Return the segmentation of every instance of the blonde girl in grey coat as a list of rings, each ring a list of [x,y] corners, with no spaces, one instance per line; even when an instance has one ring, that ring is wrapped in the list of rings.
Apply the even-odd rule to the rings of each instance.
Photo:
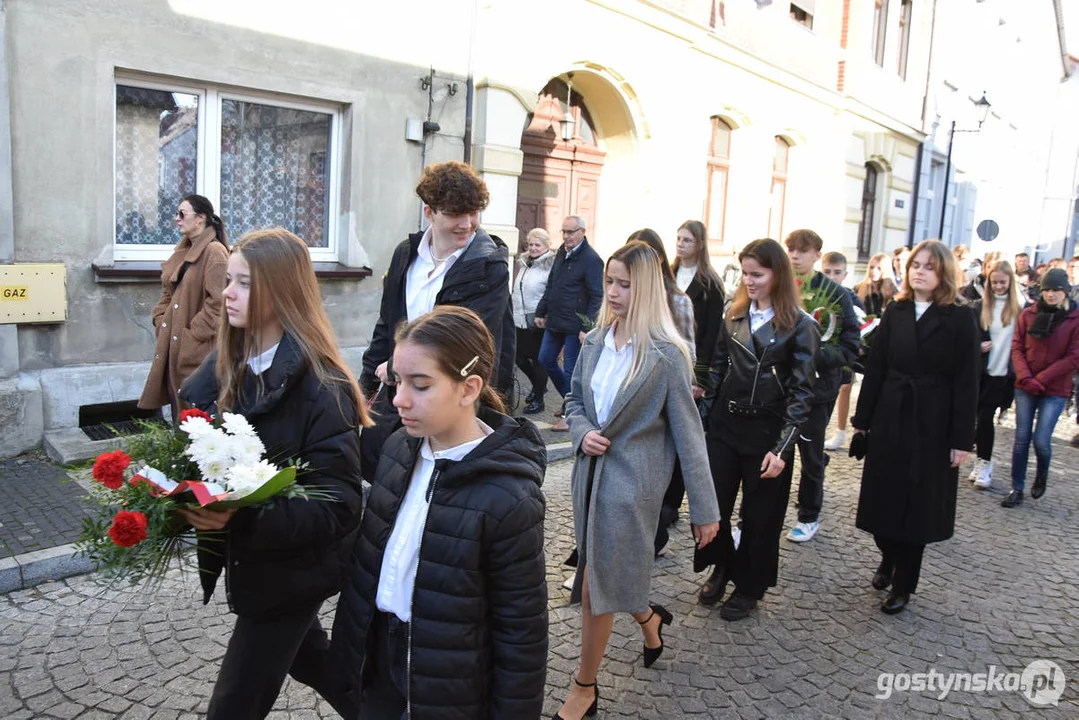
[[[575,720],[596,714],[599,696],[596,678],[612,628],[614,612],[631,612],[644,634],[644,665],[649,668],[663,650],[662,628],[674,619],[663,607],[649,603],[654,538],[663,497],[677,455],[680,460],[690,503],[690,517],[698,547],[706,546],[717,535],[719,511],[709,469],[704,435],[691,390],[693,376],[689,350],[671,318],[656,252],[642,242],[631,242],[612,253],[605,270],[605,293],[596,328],[586,337],[567,398],[566,415],[576,453],[572,482],[575,535],[581,558],[573,593],[582,606],[582,648],[577,677],[556,718]]]

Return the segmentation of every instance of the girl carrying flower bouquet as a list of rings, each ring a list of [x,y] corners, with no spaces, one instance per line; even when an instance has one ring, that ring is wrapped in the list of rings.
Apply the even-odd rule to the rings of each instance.
[[[316,617],[324,600],[338,591],[342,565],[352,550],[361,510],[358,429],[370,424],[356,381],[339,355],[305,243],[284,229],[272,228],[247,234],[233,247],[228,263],[223,314],[215,349],[181,388],[180,397],[187,403],[217,416],[230,411],[246,418],[266,448],[267,460],[281,467],[291,460],[304,464],[296,480],[336,499],[275,498],[270,504],[236,510],[187,509],[179,511],[199,533],[199,562],[206,603],[224,569],[228,603],[237,618],[208,707],[209,719],[264,718],[272,708],[286,673],[328,695],[322,685],[331,675],[323,665],[328,640]],[[336,708],[343,701],[327,697]]]

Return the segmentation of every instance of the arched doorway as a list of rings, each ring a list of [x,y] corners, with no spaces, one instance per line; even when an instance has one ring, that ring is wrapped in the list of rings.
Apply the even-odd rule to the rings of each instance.
[[[519,231],[519,250],[523,250],[524,239],[528,231],[539,226],[547,230],[555,248],[559,244],[562,220],[568,215],[578,215],[585,220],[589,236],[594,237],[596,232],[600,176],[607,154],[600,148],[595,124],[582,97],[574,88],[573,93],[563,80],[556,78],[549,81],[540,93],[534,110],[527,119],[521,142],[523,164],[518,186],[516,225]],[[562,140],[560,124],[568,108],[573,119],[573,138],[567,142]],[[567,94],[571,104],[566,105]]]

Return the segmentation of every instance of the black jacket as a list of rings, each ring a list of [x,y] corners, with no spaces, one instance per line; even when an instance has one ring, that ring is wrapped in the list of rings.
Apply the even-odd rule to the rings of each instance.
[[[716,388],[715,401],[708,416],[708,433],[710,437],[721,437],[733,430],[735,423],[744,428],[754,424],[739,420],[745,416],[731,413],[733,407],[739,412],[752,412],[776,420],[764,424],[770,436],[763,438],[742,438],[750,441],[739,445],[772,452],[788,461],[793,453],[797,432],[809,415],[815,379],[814,364],[818,349],[820,333],[818,324],[803,311],[793,331],[777,332],[773,321],[764,324],[751,336],[748,310],[743,316],[725,319],[716,344],[709,387]],[[779,428],[777,438],[771,428]]]
[[[498,391],[508,397],[512,387],[516,337],[512,316],[509,280],[509,253],[504,243],[495,240],[482,229],[478,229],[472,243],[446,273],[442,287],[436,297],[435,305],[458,305],[472,310],[479,315],[494,338],[497,361],[493,383]],[[405,288],[408,269],[417,256],[419,244],[425,233],[413,233],[396,247],[384,278],[380,312],[369,346],[364,354],[360,385],[368,397],[378,389],[380,383],[374,371],[382,362],[388,362],[391,369],[394,346],[394,334],[399,323],[407,319]]]
[[[723,315],[725,303],[725,293],[721,280],[718,287],[707,287],[695,276],[685,291],[694,306],[696,364],[695,373],[697,386],[704,388],[708,386],[708,378],[720,330],[723,323]]]
[[[201,534],[199,558],[205,603],[209,601],[224,566],[226,575],[226,595],[231,609],[242,617],[253,618],[278,614],[310,602],[326,598],[338,592],[342,568],[351,552],[361,509],[358,418],[354,401],[345,390],[321,386],[290,334],[283,337],[270,368],[263,373],[264,392],[258,396],[256,375],[246,373],[236,410],[253,425],[266,449],[267,460],[281,467],[290,459],[299,459],[311,467],[296,476],[300,484],[322,487],[338,495],[339,502],[297,499],[275,499],[270,504],[238,510],[226,527],[224,549],[217,537]],[[217,354],[215,349],[180,389],[181,399],[216,416],[218,387],[214,370]]]
[[[813,402],[834,402],[843,383],[843,369],[852,367],[858,358],[861,345],[860,328],[851,297],[851,293],[820,272],[816,272],[810,281],[810,292],[828,294],[837,300],[842,313],[842,318],[837,318],[837,326],[834,332],[839,336],[829,341],[820,343],[815,363],[817,379],[814,385]]]
[[[540,489],[546,465],[546,451],[535,426],[526,420],[516,420],[484,408],[479,417],[495,431],[461,461],[437,461],[419,555],[412,604],[408,684],[409,718],[451,720],[490,718],[534,719],[540,716],[544,700],[548,642],[547,586],[543,546],[544,498]],[[333,664],[341,670],[342,691],[357,694],[367,674],[368,633],[376,608],[376,596],[384,554],[423,442],[401,429],[386,443],[361,524],[360,532],[336,614],[332,637]]]
[[[594,322],[597,318],[603,297],[604,262],[584,238],[580,245],[568,258],[565,246],[560,247],[556,254],[545,292],[536,309],[535,317],[547,320],[544,328],[557,332],[575,334],[585,329],[580,316],[585,316]]]
[[[913,301],[896,301],[887,306],[872,346],[852,426],[868,432],[868,450],[863,471],[855,526],[875,535],[897,541],[924,544],[948,539],[953,535],[957,496],[958,469],[951,466],[950,450],[971,450],[975,436],[975,421],[980,373],[979,328],[969,307],[932,304],[917,321]]]

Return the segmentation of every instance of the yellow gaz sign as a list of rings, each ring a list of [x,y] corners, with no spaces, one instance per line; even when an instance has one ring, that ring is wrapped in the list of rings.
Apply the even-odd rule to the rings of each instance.
[[[5,301],[29,300],[29,288],[26,286],[2,286],[0,289],[0,300]]]
[[[0,264],[0,324],[58,323],[66,321],[67,315],[66,280],[66,267],[61,263],[43,264]]]

